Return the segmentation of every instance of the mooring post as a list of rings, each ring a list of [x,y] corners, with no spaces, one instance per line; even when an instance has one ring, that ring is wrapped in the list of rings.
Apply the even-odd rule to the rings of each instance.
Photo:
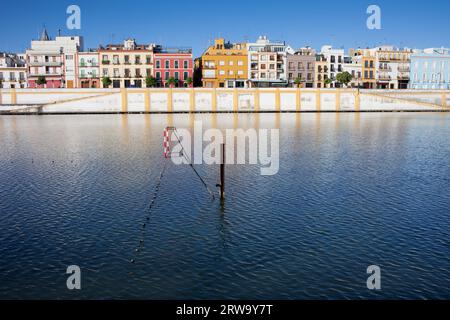
[[[225,166],[226,160],[225,149],[225,144],[222,144],[222,158],[220,170],[220,190],[221,200],[223,201],[225,198]]]

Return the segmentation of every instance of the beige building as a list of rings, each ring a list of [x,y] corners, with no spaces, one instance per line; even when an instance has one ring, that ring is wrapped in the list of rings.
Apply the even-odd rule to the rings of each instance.
[[[325,88],[326,86],[325,81],[328,77],[328,64],[326,59],[323,55],[319,54],[317,56],[316,54],[315,69],[315,76],[314,87],[319,88]]]
[[[133,87],[140,88],[145,87],[145,78],[153,75],[153,53],[154,45],[137,45],[134,39],[127,39],[123,45],[109,45],[105,48],[101,48],[98,50],[100,59],[100,79],[105,78],[110,78],[112,82],[112,87],[117,88],[129,88]]]

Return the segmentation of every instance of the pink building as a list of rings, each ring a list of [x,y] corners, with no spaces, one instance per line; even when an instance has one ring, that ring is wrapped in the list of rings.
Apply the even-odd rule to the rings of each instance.
[[[192,49],[188,48],[184,49],[178,48],[163,48],[157,45],[154,49],[154,76],[158,82],[158,87],[167,87],[171,86],[166,82],[170,78],[174,78],[179,80],[175,87],[192,87],[193,71],[193,60]],[[190,78],[190,82],[189,86],[185,81]]]

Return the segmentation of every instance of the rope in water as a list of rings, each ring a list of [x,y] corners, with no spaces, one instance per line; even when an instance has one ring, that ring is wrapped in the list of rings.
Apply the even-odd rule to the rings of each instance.
[[[176,129],[174,129],[174,134],[180,145],[182,149],[181,153],[189,165],[200,180],[213,200],[215,200],[215,198],[214,194],[210,189],[205,181],[198,172],[195,168],[191,160],[188,156],[183,146],[180,138],[179,137]]]
[[[136,260],[138,254],[142,251],[144,244],[144,238],[145,230],[147,226],[147,224],[150,220],[151,213],[156,201],[159,192],[163,177],[164,177],[168,164],[168,162],[166,161],[162,170],[157,180],[157,181],[153,195],[152,199],[146,211],[147,215],[145,216],[145,220],[142,225],[142,239],[141,239],[138,247],[135,251],[133,259],[132,258],[130,262],[134,264]]]
[[[147,225],[150,220],[151,213],[159,193],[161,184],[166,171],[168,166],[169,161],[165,161],[164,166],[158,178],[153,195],[152,199],[147,210],[146,209],[147,214],[143,223],[142,228],[142,238],[139,243],[138,247],[135,250],[134,255],[130,262],[134,265],[139,254],[142,250],[144,245],[144,240],[145,232]],[[211,191],[206,182],[195,168],[192,163],[183,146],[180,138],[175,128],[174,130],[174,134],[180,145],[182,149],[181,153],[196,175],[200,180],[207,191],[210,195],[213,201],[215,200],[214,193]]]

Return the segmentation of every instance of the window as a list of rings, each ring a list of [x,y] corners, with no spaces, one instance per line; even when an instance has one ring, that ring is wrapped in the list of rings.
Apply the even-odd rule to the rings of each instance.
[[[183,79],[183,80],[187,80],[189,77],[189,73],[188,72],[184,72]]]
[[[161,62],[162,61],[158,60],[156,62],[156,68],[159,68],[157,69],[161,68]]]
[[[151,64],[151,56],[147,55],[146,58],[146,64]]]
[[[243,66],[244,64],[244,62],[242,61],[238,61],[238,66]]]
[[[165,62],[165,67],[166,69],[170,68],[170,62],[171,61],[167,60]]]
[[[233,61],[229,61],[229,66],[233,66],[234,64],[234,62]]]
[[[157,71],[159,72],[156,72],[156,79],[159,80],[161,79],[161,72]]]
[[[65,56],[66,60],[73,60],[73,55],[67,55]]]
[[[189,61],[185,60],[187,61],[184,61],[184,69],[188,69],[189,67]]]
[[[240,70],[238,71],[238,75],[242,76],[243,74],[244,76],[244,71]]]
[[[179,72],[175,72],[174,75],[175,79],[179,79]]]
[[[225,75],[225,71],[224,70],[220,70],[219,73],[219,75]]]
[[[174,68],[177,69],[179,68],[179,61],[177,60],[175,61],[174,62]]]
[[[108,75],[108,69],[103,69],[103,74],[102,72],[103,76],[107,77]]]
[[[230,76],[234,75],[234,71],[232,70],[230,70],[229,73]]]
[[[165,72],[165,80],[168,80],[170,77],[170,73],[169,72]]]

